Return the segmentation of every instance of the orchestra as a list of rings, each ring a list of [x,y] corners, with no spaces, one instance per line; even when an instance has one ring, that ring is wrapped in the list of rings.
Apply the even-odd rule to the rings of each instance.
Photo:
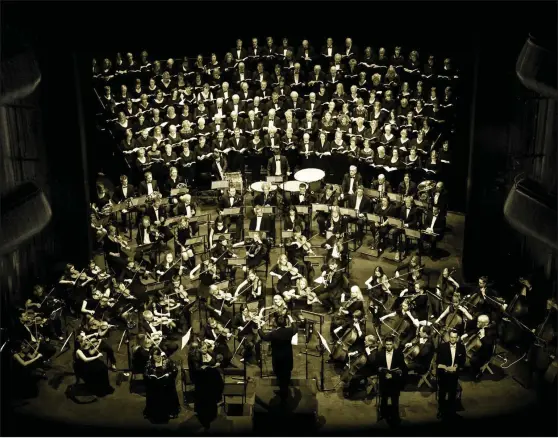
[[[386,50],[358,52],[349,37],[339,53],[329,38],[318,55],[304,40],[295,57],[286,40],[277,49],[270,38],[262,48],[255,38],[247,50],[239,40],[222,63],[213,55],[208,68],[199,58],[193,71],[187,60],[153,65],[141,54],[147,68],[116,70],[110,66],[96,76],[108,129],[117,134],[119,150],[128,168],[117,174],[121,185],[112,191],[100,183],[91,208],[92,232],[101,234],[102,254],[81,270],[69,263],[52,291],[38,284],[24,303],[12,357],[22,367],[42,368],[54,345],[69,336],[62,313],[81,319],[73,352],[81,374],[97,394],[110,394],[109,372],[128,369],[117,360],[108,335],[113,330],[133,345],[132,360],[148,381],[145,416],[177,417],[179,405],[174,386],[181,354],[187,359],[201,409],[209,418],[223,381],[217,369],[233,366],[237,357],[245,366],[263,367],[262,341],[272,344],[273,370],[279,380],[280,398],[286,398],[294,361],[290,341],[306,325],[305,311],[321,314],[330,329],[321,332],[332,345],[329,361],[343,365],[339,378],[346,394],[356,376],[377,377],[381,418],[399,421],[399,398],[410,370],[422,375],[437,368],[440,416],[454,415],[458,379],[466,370],[479,380],[501,337],[500,324],[511,324],[525,349],[548,334],[545,320],[536,330],[525,309],[533,286],[526,278],[509,306],[484,276],[468,295],[463,291],[455,269],[443,266],[434,284],[425,272],[425,261],[438,260],[438,247],[445,237],[450,200],[444,179],[448,176],[450,130],[438,114],[436,86],[422,92],[424,73],[434,76],[433,58],[427,58],[430,70],[420,68],[418,52],[404,53],[398,47],[389,59]],[[131,99],[113,95],[130,78]],[[358,280],[351,274],[357,262],[370,278]],[[357,251],[365,251],[378,261],[355,257]],[[179,340],[190,337],[186,355]]]

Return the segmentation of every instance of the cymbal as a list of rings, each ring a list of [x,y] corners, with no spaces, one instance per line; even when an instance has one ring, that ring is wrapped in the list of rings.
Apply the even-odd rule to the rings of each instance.
[[[417,187],[419,192],[423,191],[427,191],[431,190],[435,188],[436,184],[434,181],[430,180],[426,180],[422,182]]]

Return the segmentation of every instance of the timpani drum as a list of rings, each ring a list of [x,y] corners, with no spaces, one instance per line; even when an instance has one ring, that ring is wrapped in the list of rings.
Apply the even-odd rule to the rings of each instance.
[[[312,192],[316,192],[320,190],[321,182],[325,177],[325,173],[323,170],[316,168],[308,168],[297,171],[294,176],[296,181],[303,182],[309,184],[309,187]]]
[[[263,188],[262,186],[267,182],[263,181],[259,181],[251,184],[250,189],[251,187],[251,190],[256,192],[263,193]],[[271,184],[270,185],[270,191],[274,191],[278,189],[277,185]]]
[[[279,186],[283,191],[291,193],[299,192],[301,181],[296,180],[294,181],[288,181],[279,185]],[[307,188],[308,188],[308,184],[305,184]]]

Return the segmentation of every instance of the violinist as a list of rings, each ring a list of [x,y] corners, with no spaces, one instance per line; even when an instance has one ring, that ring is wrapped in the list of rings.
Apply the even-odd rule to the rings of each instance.
[[[311,243],[306,237],[302,235],[302,231],[299,226],[295,226],[293,230],[293,234],[291,238],[287,240],[285,246],[289,261],[293,264],[297,266],[302,275],[306,277],[308,272],[308,264],[304,260],[304,256],[314,254]]]
[[[470,359],[470,367],[471,373],[477,381],[481,379],[481,367],[490,361],[493,354],[493,348],[497,340],[497,332],[494,325],[490,325],[490,320],[488,315],[480,315],[477,319],[476,327],[469,330],[460,337],[464,343],[468,358]]]
[[[67,288],[65,292],[65,298],[69,305],[71,313],[79,313],[80,307],[82,302],[87,296],[88,289],[87,285],[95,279],[90,277],[84,272],[77,271],[73,265],[68,264],[62,277],[59,281],[59,284],[65,285]]]
[[[124,250],[129,250],[130,248],[127,242],[122,237],[118,235],[116,226],[112,224],[108,226],[108,233],[105,238],[104,243],[104,250],[107,256],[107,263],[110,268],[112,268],[119,276],[128,263],[128,257]]]
[[[331,325],[332,334],[337,327],[345,325],[353,320],[354,314],[358,311],[362,314],[364,314],[364,299],[361,290],[357,285],[351,287],[348,299],[345,299],[345,293],[341,293],[341,305],[337,314],[333,317]]]
[[[162,237],[158,231],[152,227],[149,216],[143,216],[138,227],[138,232],[136,236],[136,240],[138,245],[136,255],[136,259],[143,260],[144,255],[148,253],[151,266],[155,266],[157,263],[157,257],[156,250],[159,246],[160,239]]]
[[[312,289],[308,286],[308,282],[305,277],[301,277],[296,280],[296,287],[293,295],[295,299],[295,304],[298,308],[298,303],[302,303],[303,309],[311,310],[311,306],[316,303],[321,305],[321,302],[314,291],[316,287]]]
[[[142,314],[141,322],[139,327],[140,333],[143,333],[151,339],[155,345],[158,345],[167,355],[169,357],[180,348],[178,344],[167,339],[164,339],[164,333],[168,333],[168,329],[167,326],[170,321],[169,319],[157,318],[153,315],[153,312],[149,310],[145,310]]]
[[[246,252],[246,265],[242,268],[245,272],[248,270],[257,268],[264,260],[268,253],[269,249],[266,244],[262,241],[261,236],[259,232],[253,232],[253,239],[247,239]],[[244,244],[244,242],[238,242],[240,243]]]
[[[237,215],[230,215],[226,217],[227,227],[229,229],[230,223],[234,222],[236,226],[236,232],[235,234],[236,240],[240,240],[243,227],[243,213],[242,215],[243,200],[241,196],[236,193],[236,188],[232,186],[228,188],[228,193],[223,194],[223,196],[219,199],[218,208],[218,213],[220,217],[222,213],[225,208],[241,208],[241,212]]]
[[[431,312],[432,307],[431,300],[431,295],[426,293],[425,288],[425,281],[419,280],[414,283],[412,289],[411,287],[403,290],[400,295],[400,298],[408,299],[411,306],[414,317],[421,321],[427,321]]]
[[[160,282],[166,282],[171,281],[173,277],[177,275],[182,277],[184,267],[181,263],[181,259],[179,257],[175,262],[172,252],[166,252],[164,260],[155,270]]]
[[[175,251],[176,255],[181,257],[183,262],[182,265],[192,269],[195,267],[195,255],[191,246],[186,243],[186,241],[192,238],[192,233],[188,218],[183,216],[180,220],[175,236]]]
[[[232,320],[229,319],[225,325],[220,324],[215,318],[209,316],[207,323],[204,327],[203,331],[201,334],[204,341],[213,344],[212,349],[214,354],[220,354],[223,358],[221,365],[224,367],[228,366],[232,357],[232,354],[227,342],[232,336],[231,328],[227,328]]]
[[[377,362],[377,356],[379,352],[378,347],[378,339],[373,335],[367,335],[364,339],[364,346],[359,348],[358,344],[354,344],[355,350],[349,352],[347,356],[348,360],[341,375],[341,381],[344,383],[343,392],[346,398],[350,395],[350,390],[352,381],[357,372],[362,376],[367,378],[376,374],[377,370],[376,364]]]
[[[414,284],[417,280],[422,279],[425,274],[425,265],[422,263],[419,255],[413,255],[409,261],[410,262],[397,266],[394,276],[399,279],[404,272],[407,275],[401,280],[406,282],[409,285]]]
[[[263,284],[262,280],[258,277],[255,271],[251,270],[248,273],[247,278],[241,283],[237,286],[234,296],[235,298],[244,293],[246,297],[246,302],[250,302],[259,301],[262,299],[262,290]]]
[[[254,208],[255,217],[250,220],[249,231],[263,231],[270,234],[270,238],[274,239],[274,232],[275,224],[271,222],[270,218],[264,216],[263,210],[260,205],[256,205]]]
[[[380,333],[382,337],[389,336],[397,340],[397,346],[404,345],[408,342],[415,336],[416,330],[420,324],[419,320],[413,316],[410,310],[410,306],[408,301],[404,300],[399,308],[395,311],[381,317],[379,320],[382,325],[380,328]]]
[[[326,221],[326,238],[328,235],[328,233],[333,234],[339,234],[343,233],[346,229],[346,223],[344,219],[340,214],[339,205],[334,205],[331,209],[331,213],[330,217]]]
[[[253,363],[253,361],[261,362],[261,341],[256,334],[255,330],[257,329],[260,319],[255,313],[251,313],[246,304],[242,304],[240,313],[236,314],[232,320],[232,327],[236,335],[239,342],[243,342],[243,346],[244,350],[241,361],[247,361],[247,363]]]
[[[379,420],[385,418],[393,421],[397,423],[400,421],[399,414],[399,400],[400,392],[404,385],[407,372],[407,368],[402,351],[394,349],[394,336],[388,336],[384,338],[384,350],[377,355],[377,364],[379,376],[380,408]],[[391,410],[388,410],[388,399],[391,399]]]
[[[108,330],[114,326],[103,320],[94,318],[92,315],[87,315],[81,328],[81,332],[84,337],[95,343],[95,347],[99,352],[107,354],[107,363],[112,371],[116,371],[117,367],[116,368],[117,360],[113,348],[106,340]]]
[[[74,358],[76,371],[84,381],[90,391],[97,396],[101,397],[114,393],[114,388],[110,385],[107,366],[103,360],[103,354],[100,350],[99,341],[81,335],[77,337]]]
[[[349,262],[349,253],[348,242],[343,240],[343,235],[336,234],[332,234],[321,246],[327,250],[327,258],[334,258],[338,260],[338,264],[341,268],[345,268]]]
[[[219,243],[211,251],[211,259],[213,263],[215,263],[220,272],[223,273],[227,272],[228,264],[227,260],[230,258],[238,258],[238,256],[233,252],[228,243],[225,235],[221,235],[219,238]],[[236,268],[233,266],[230,270],[230,279],[234,280],[236,272]]]
[[[331,336],[335,341],[330,358],[327,362],[344,362],[348,356],[350,348],[360,349],[362,346],[365,334],[361,325],[364,320],[362,311],[356,310],[352,316],[352,318],[343,325],[338,326],[333,330],[331,330]]]
[[[274,291],[276,294],[283,295],[284,292],[290,289],[292,285],[294,280],[300,276],[297,269],[289,262],[286,254],[281,254],[278,259],[277,265],[273,266],[270,272],[270,276],[276,278],[276,283],[274,287]]]
[[[373,314],[373,320],[387,314],[394,304],[395,300],[391,291],[391,286],[388,278],[381,266],[377,266],[374,271],[373,275],[366,280],[365,284],[367,287],[368,294],[370,299],[370,303],[369,307]]]
[[[188,292],[181,283],[181,280],[179,276],[174,276],[172,280],[172,284],[168,286],[166,293],[164,295],[171,297],[177,302],[177,309],[180,309],[179,318],[180,327],[179,332],[186,333],[190,327],[192,327],[190,310],[194,304],[196,302],[188,296]]]
[[[186,194],[179,197],[179,202],[176,206],[174,212],[174,216],[180,216],[184,215],[190,219],[196,215],[198,210],[196,204],[192,201],[192,197],[190,194]],[[190,224],[193,235],[197,235],[199,230],[199,226],[197,222],[192,221]]]
[[[373,232],[374,238],[370,249],[378,249],[381,253],[385,248],[387,239],[389,235],[391,226],[390,226],[387,218],[396,216],[396,212],[394,211],[394,207],[387,196],[382,196],[378,205],[374,208],[374,212],[381,220],[377,223],[373,223]]]
[[[33,307],[44,312],[44,314],[48,316],[48,320],[45,325],[45,336],[48,338],[58,338],[60,341],[64,339],[63,334],[61,316],[61,312],[58,311],[65,303],[61,300],[57,298],[52,294],[53,290],[45,296],[44,289],[41,285],[35,285],[32,292],[32,296],[25,301],[25,310],[32,310]]]
[[[47,379],[44,367],[46,361],[40,350],[40,343],[26,340],[19,340],[14,342],[12,352],[12,356],[17,366],[11,367],[11,372],[10,381],[5,383],[5,390],[11,382],[13,386],[13,390],[17,390],[20,396],[24,398],[29,397],[36,397],[38,393],[39,388],[37,384],[37,379]]]
[[[438,418],[443,417],[452,417],[456,415],[456,399],[459,375],[465,366],[466,358],[466,353],[464,345],[458,341],[459,336],[456,330],[452,330],[449,335],[449,340],[439,345],[436,356],[438,389]]]
[[[338,267],[337,259],[331,258],[326,265],[322,266],[322,273],[321,277],[323,280],[321,292],[318,296],[319,300],[323,303],[324,307],[328,310],[328,314],[333,314],[340,306],[343,283],[343,273]]]
[[[130,290],[126,287],[125,283],[113,281],[114,295],[117,296],[114,304],[111,308],[110,313],[115,319],[123,321],[130,330],[136,327],[136,322],[131,319],[133,313],[137,313],[139,309],[138,300],[135,296],[131,294]]]
[[[428,372],[431,362],[435,352],[435,348],[431,336],[432,332],[432,328],[428,326],[421,326],[419,329],[418,334],[414,339],[406,343],[404,347],[403,352],[408,369],[414,371],[418,374],[422,375]]]
[[[207,298],[209,295],[209,290],[210,286],[219,281],[224,280],[224,272],[218,273],[216,264],[210,259],[205,261],[201,264],[199,264],[190,271],[189,277],[191,281],[199,280],[199,282],[197,294],[199,298]],[[201,272],[196,277],[196,273],[201,270]]]
[[[214,242],[214,235],[227,234],[229,233],[229,226],[225,222],[224,218],[220,215],[215,218],[213,227],[210,228],[209,241],[209,245],[211,249],[217,244],[216,239]]]
[[[295,227],[297,227],[303,230],[306,228],[304,219],[298,215],[295,205],[291,205],[288,209],[288,213],[284,219],[283,231],[293,231]]]
[[[101,268],[97,266],[94,260],[91,260],[88,267],[88,274],[99,282],[103,282],[108,280],[111,276],[106,272],[101,270]]]
[[[81,313],[85,315],[89,315],[94,316],[101,317],[106,310],[114,305],[115,299],[110,297],[110,288],[107,288],[104,293],[97,289],[94,289],[92,293],[92,299],[87,299],[83,300],[81,308]]]
[[[321,236],[326,237],[327,221],[331,214],[330,212],[333,206],[338,205],[338,201],[331,184],[327,184],[324,193],[319,196],[318,203],[327,205],[330,211],[326,212],[321,211],[317,212],[314,219],[317,221],[319,230]]]
[[[259,193],[254,196],[253,202],[254,206],[273,207],[277,207],[277,198],[275,194],[271,194],[271,184],[265,181],[262,186],[263,193]],[[274,223],[273,219],[270,220]]]
[[[231,303],[232,305],[233,296],[231,293],[219,289],[217,285],[211,285],[209,288],[209,298],[206,302],[206,311],[215,319],[225,324],[231,317],[232,313]]]
[[[460,334],[463,334],[466,320],[472,321],[473,317],[466,307],[462,303],[460,292],[455,292],[453,295],[451,304],[449,304],[439,317],[435,320],[435,324],[438,324],[442,321],[444,321],[444,328],[442,331],[444,334],[444,339],[446,342],[450,331],[453,330]]]
[[[167,329],[167,333],[174,332],[177,327],[175,313],[180,308],[181,304],[174,299],[167,295],[160,295],[157,301],[153,303],[153,314],[159,323],[165,325]]]

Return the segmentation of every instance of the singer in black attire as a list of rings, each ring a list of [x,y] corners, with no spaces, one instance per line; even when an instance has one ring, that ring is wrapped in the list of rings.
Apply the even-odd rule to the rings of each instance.
[[[269,333],[265,334],[260,327],[258,331],[259,335],[263,341],[268,341],[271,343],[272,355],[272,365],[273,371],[277,378],[279,385],[279,395],[282,401],[286,400],[288,396],[288,389],[291,378],[293,366],[293,353],[291,341],[294,335],[297,334],[297,327],[292,322],[289,328],[286,327],[287,322],[285,316],[278,316],[276,319],[277,328]]]

